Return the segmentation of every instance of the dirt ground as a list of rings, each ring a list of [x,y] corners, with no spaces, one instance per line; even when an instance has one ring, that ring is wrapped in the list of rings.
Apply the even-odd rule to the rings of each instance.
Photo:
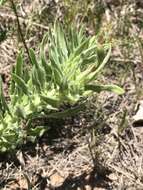
[[[143,69],[142,28],[143,9],[141,1],[117,1],[115,4],[114,1],[102,1],[102,9],[100,9],[101,14],[98,18],[97,13],[96,5],[98,1],[89,1],[88,3],[90,10],[83,16],[83,20],[87,27],[87,31],[89,35],[96,33],[95,27],[104,32],[113,40],[114,44],[110,61],[103,72],[100,78],[102,82],[118,84],[125,89],[125,95],[119,96],[111,93],[103,92],[95,95],[87,100],[85,111],[76,116],[62,120],[49,121],[49,131],[34,143],[27,143],[20,147],[14,152],[0,155],[0,189],[11,190],[70,190],[111,190],[115,189],[120,190],[143,190],[143,125],[142,121],[133,126],[133,117],[136,113],[139,107],[139,103],[143,98]],[[72,22],[72,18],[70,8],[81,4],[80,0],[78,4],[70,6],[66,1],[37,1],[39,0],[29,1],[24,0],[18,3],[18,10],[20,22],[27,45],[36,49],[44,34],[48,29],[50,23],[52,23],[54,18],[64,19],[66,15],[68,22]],[[4,7],[0,7],[0,31],[6,32],[6,36],[0,42],[0,72],[4,83],[5,95],[6,97],[10,78],[10,70],[15,61],[17,53],[23,45],[18,35],[16,17],[7,3]],[[77,21],[84,12],[84,7],[81,6],[76,13]],[[90,19],[93,19],[93,15],[95,19],[93,25]],[[28,62],[28,58],[25,58],[25,62]]]

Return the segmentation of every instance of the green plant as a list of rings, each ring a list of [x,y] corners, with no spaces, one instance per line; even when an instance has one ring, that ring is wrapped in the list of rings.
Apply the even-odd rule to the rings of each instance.
[[[74,28],[70,28],[66,30],[63,29],[62,25],[56,22],[53,29],[50,30],[44,37],[40,47],[39,59],[37,59],[33,49],[29,49],[29,53],[31,60],[31,68],[29,69],[23,65],[23,55],[22,51],[18,56],[16,66],[13,68],[11,76],[11,82],[9,95],[11,100],[7,103],[3,94],[2,87],[2,82],[0,82],[1,86],[0,91],[0,135],[0,151],[7,151],[16,148],[18,145],[23,143],[26,139],[35,140],[36,137],[42,135],[47,128],[44,126],[35,126],[34,119],[41,118],[59,118],[69,116],[80,110],[80,106],[59,112],[60,108],[65,105],[74,106],[83,99],[81,98],[87,97],[94,92],[100,93],[102,90],[106,90],[120,94],[121,94],[125,91],[116,85],[100,85],[97,81],[97,76],[103,68],[109,59],[111,51],[111,45],[108,43],[99,44],[98,40],[98,36],[86,37],[86,36],[82,27],[79,31]]]
[[[7,0],[0,0],[0,5],[3,5],[6,1]]]

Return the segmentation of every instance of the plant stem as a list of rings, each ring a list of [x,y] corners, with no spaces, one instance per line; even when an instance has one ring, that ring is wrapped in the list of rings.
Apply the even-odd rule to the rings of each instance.
[[[23,35],[20,23],[18,14],[16,6],[13,0],[9,0],[11,4],[13,11],[16,17],[18,31],[20,35],[22,42],[25,48],[27,54],[30,62],[31,62],[31,59],[27,45],[24,38],[24,35]]]

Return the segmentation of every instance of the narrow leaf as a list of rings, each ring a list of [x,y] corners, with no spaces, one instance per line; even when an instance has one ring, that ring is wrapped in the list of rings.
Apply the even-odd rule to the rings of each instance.
[[[50,98],[46,96],[40,95],[42,96],[40,96],[42,100],[46,103],[51,105],[53,107],[57,108],[59,105],[59,101],[55,100],[57,99]]]
[[[33,86],[35,86],[36,90],[39,91],[41,90],[40,80],[39,82],[37,71],[35,66],[33,66],[32,71],[32,78],[31,76],[32,80]]]
[[[23,91],[23,93],[29,96],[29,91],[27,86],[24,80],[15,74],[13,72],[12,77],[13,81],[14,80],[18,87],[19,88]]]
[[[37,69],[38,66],[38,64],[34,50],[31,48],[29,49],[29,53],[31,60],[32,65],[35,65]]]
[[[111,45],[106,56],[101,64],[99,64],[98,68],[91,74],[89,78],[89,82],[93,80],[98,73],[102,70],[108,61],[110,57],[111,53]]]
[[[22,78],[23,68],[23,57],[22,52],[20,52],[17,58],[15,70],[15,74],[20,77]]]
[[[68,109],[64,111],[53,113],[52,113],[48,115],[47,114],[47,118],[63,118],[70,117],[78,113],[78,112],[84,110],[82,109],[86,109],[85,108],[84,104],[80,104],[82,105],[72,108]]]
[[[116,85],[94,85],[90,84],[85,86],[85,90],[90,90],[94,92],[100,93],[102,91],[108,91],[113,92],[119,95],[122,95],[124,92],[124,90],[120,87]]]
[[[0,6],[4,4],[6,1],[7,0],[0,0]]]
[[[10,94],[13,95],[15,91],[15,83],[13,79],[11,79],[10,84]],[[11,75],[15,73],[15,67],[13,66],[12,68]]]

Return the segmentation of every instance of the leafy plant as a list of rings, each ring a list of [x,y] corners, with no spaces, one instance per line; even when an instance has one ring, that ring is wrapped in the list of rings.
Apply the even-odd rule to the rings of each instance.
[[[37,58],[33,49],[29,49],[29,53],[31,61],[31,67],[29,70],[24,66],[23,55],[22,51],[18,56],[16,66],[13,68],[11,76],[10,95],[10,101],[7,103],[3,94],[2,87],[2,83],[1,81],[0,96],[0,103],[1,107],[0,114],[0,151],[7,151],[15,148],[20,144],[21,144],[27,139],[34,141],[36,137],[42,135],[47,128],[38,124],[35,127],[34,119],[43,118],[59,118],[69,116],[77,112],[81,109],[82,105],[81,103],[79,107],[73,107],[76,103],[95,92],[99,93],[103,90],[107,90],[121,95],[125,91],[116,85],[101,85],[96,82],[97,76],[102,70],[109,59],[111,51],[111,45],[107,43],[99,44],[98,40],[98,36],[86,37],[86,36],[82,27],[79,31],[74,28],[70,28],[64,31],[63,26],[56,22],[54,26],[44,37],[40,47],[39,59]],[[61,107],[68,104],[71,108],[59,113]]]
[[[7,0],[0,0],[0,5],[3,5],[6,1]]]

